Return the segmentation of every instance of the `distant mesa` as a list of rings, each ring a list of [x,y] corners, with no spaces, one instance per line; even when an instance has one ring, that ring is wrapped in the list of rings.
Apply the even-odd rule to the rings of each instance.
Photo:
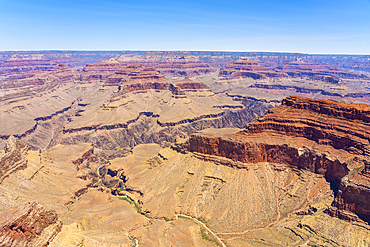
[[[271,69],[265,67],[254,61],[250,61],[249,59],[240,59],[238,60],[237,60],[231,64],[220,70],[219,75],[220,76],[222,76],[230,78],[236,78],[240,77],[256,79],[276,78],[287,77],[287,74],[283,73],[276,72]]]
[[[44,58],[42,55],[34,55],[30,56],[24,55],[13,55],[12,57],[0,63],[0,75],[6,75],[22,73],[33,72],[49,69],[50,69],[56,66],[57,64],[56,62],[49,59]]]
[[[326,63],[322,63],[306,62],[302,60],[302,59],[298,57],[293,61],[280,66],[276,67],[276,70],[287,74],[292,77],[300,77],[309,76],[314,78],[312,79],[322,80],[333,83],[338,83],[340,78],[352,79],[357,78],[363,78],[364,76],[362,75],[345,71],[339,69],[335,66],[330,65]]]
[[[190,52],[147,52],[142,55],[123,55],[118,58],[117,61],[128,64],[135,64],[139,63],[144,65],[144,66],[156,68],[162,75],[181,76],[181,77],[185,76],[189,77],[214,72],[218,69],[213,68],[206,62],[201,60],[196,56],[191,55]]]
[[[202,82],[197,82],[192,80],[187,77],[183,79],[169,84],[169,88],[168,88],[176,98],[182,97],[185,98],[186,96],[186,92],[193,92],[206,91],[211,92],[211,90],[207,85]]]
[[[112,58],[113,59],[106,60],[98,63],[90,64],[86,64],[86,66],[82,69],[82,73],[81,80],[104,80],[110,75],[117,71],[126,69],[127,68],[127,64],[125,63],[121,63],[116,60]]]
[[[162,76],[155,68],[149,67],[145,67],[141,64],[137,64],[133,65],[127,66],[121,70],[114,73],[113,75],[109,76],[103,86],[119,86],[119,90],[122,92],[128,92],[140,90],[155,89],[162,90],[167,88],[169,81]]]
[[[0,76],[5,76],[15,74],[24,74],[24,73],[41,71],[53,68],[61,63],[65,64],[68,68],[78,69],[83,67],[88,63],[95,63],[99,61],[105,60],[115,56],[120,52],[115,52],[109,51],[105,52],[99,51],[37,51],[15,52],[0,52]]]

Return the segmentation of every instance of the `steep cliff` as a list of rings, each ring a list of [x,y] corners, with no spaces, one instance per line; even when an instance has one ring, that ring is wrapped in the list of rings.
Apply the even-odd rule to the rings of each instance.
[[[186,147],[188,151],[225,157],[246,163],[266,162],[287,164],[293,167],[303,168],[322,175],[339,186],[339,191],[330,211],[332,215],[344,215],[348,213],[352,214],[352,219],[365,223],[369,222],[369,210],[368,197],[370,190],[370,180],[368,174],[369,136],[370,132],[369,117],[370,106],[362,104],[346,104],[323,100],[315,100],[298,97],[289,97],[283,100],[282,105],[270,110],[261,118],[247,126],[245,130],[234,134],[222,135],[209,134],[205,133],[193,135],[188,142]]]

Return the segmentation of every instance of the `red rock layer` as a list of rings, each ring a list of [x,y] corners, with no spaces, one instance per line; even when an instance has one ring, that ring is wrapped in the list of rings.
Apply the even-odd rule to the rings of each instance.
[[[113,74],[118,71],[124,71],[128,70],[127,65],[126,63],[121,63],[117,61],[114,59],[110,59],[108,60],[93,64],[87,64],[82,70],[82,80],[102,80],[107,79],[108,76]]]
[[[209,89],[209,87],[205,84],[202,82],[197,82],[192,80],[187,77],[182,80],[178,81],[174,81],[176,82],[172,83],[181,89],[185,90],[189,90],[206,89]]]
[[[286,77],[287,75],[283,73],[278,73],[270,69],[260,65],[258,62],[251,61],[247,59],[241,59],[237,60],[233,63],[225,67],[225,69],[220,70],[219,75],[219,76],[236,77],[249,77],[255,79],[264,79],[268,77]]]
[[[197,82],[190,79],[186,77],[182,80],[171,83],[168,88],[172,93],[175,97],[186,97],[185,91],[186,92],[194,92],[207,90],[205,91],[211,91],[209,87],[205,84],[202,82]]]
[[[288,164],[293,167],[303,168],[322,175],[340,185],[339,191],[331,208],[328,212],[332,215],[347,219],[348,215],[352,215],[352,220],[370,222],[370,162],[368,158],[370,149],[370,106],[363,104],[347,104],[324,100],[317,100],[291,96],[283,100],[281,105],[268,111],[263,117],[248,125],[245,130],[234,134],[223,135],[207,134],[206,133],[194,135],[190,138],[186,147],[188,151],[220,156],[247,163],[267,162]]]
[[[151,89],[159,89],[161,90],[166,89],[169,83],[167,79],[166,79],[157,71],[153,68],[148,67],[148,68],[144,67],[144,66],[140,64],[138,65],[132,65],[128,66],[122,70],[119,71],[108,77],[106,82],[103,86],[120,86],[120,90],[127,91],[131,91]]]
[[[52,224],[56,224],[56,226],[51,233],[46,234],[46,238],[39,241],[37,246],[45,246],[62,230],[62,225],[58,218],[57,214],[53,211],[48,211],[41,205],[34,201],[23,205],[0,212],[0,246],[29,246],[36,237],[41,235],[44,229]]]

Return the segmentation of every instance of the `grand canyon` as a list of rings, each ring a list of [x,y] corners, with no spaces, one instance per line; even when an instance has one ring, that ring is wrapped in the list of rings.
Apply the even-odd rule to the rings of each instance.
[[[313,55],[300,53],[181,51],[51,51],[4,52],[0,55],[0,246],[297,246],[370,246],[370,55]]]

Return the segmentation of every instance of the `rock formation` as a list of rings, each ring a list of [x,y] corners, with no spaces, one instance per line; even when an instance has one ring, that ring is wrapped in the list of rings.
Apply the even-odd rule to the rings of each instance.
[[[196,56],[191,55],[190,52],[147,52],[142,55],[124,55],[120,56],[117,60],[124,63],[131,64],[142,64],[148,67],[153,67],[157,70],[163,75],[177,76],[184,77],[189,77],[202,74],[205,74],[216,71],[216,69],[212,67],[206,62],[201,60]]]
[[[2,183],[4,179],[10,175],[12,173],[20,169],[24,169],[27,165],[27,152],[30,148],[25,144],[13,136],[10,136],[6,143],[5,144],[4,149],[5,153],[4,154],[0,159],[0,184]]]
[[[17,55],[13,55],[12,57],[0,63],[0,75],[4,75],[24,73],[43,70],[50,69],[56,66],[58,64],[55,62],[45,58],[40,55],[25,56]]]
[[[130,71],[130,68],[128,68],[126,63],[121,63],[114,59],[110,59],[98,63],[92,64],[86,64],[86,65],[82,70],[81,80],[103,80],[107,78],[108,76],[113,74],[118,71]]]
[[[15,74],[22,74],[30,72],[35,72],[53,68],[59,64],[66,64],[70,68],[80,68],[86,65],[86,63],[93,63],[111,58],[115,56],[120,52],[110,52],[112,51],[105,52],[99,51],[95,52],[87,51],[38,51],[16,52],[0,52],[0,77]]]
[[[242,77],[249,77],[255,79],[264,79],[268,77],[287,77],[287,75],[283,73],[278,73],[270,69],[260,65],[258,62],[251,61],[248,59],[240,59],[220,70],[219,75],[220,76],[224,76],[233,78]]]
[[[281,72],[286,73],[290,76],[294,77],[298,77],[309,76],[315,79],[323,79],[328,82],[338,83],[338,78],[347,78],[345,79],[361,78],[361,75],[341,70],[334,66],[324,63],[306,62],[299,58],[298,58],[293,61],[276,67],[277,70]]]
[[[291,77],[263,66],[276,67],[301,56],[310,65],[312,56],[302,54],[203,52],[169,52],[127,53],[123,52],[120,56],[75,70],[63,65],[32,73],[11,75],[0,79],[0,184],[0,228],[8,233],[0,234],[14,245],[87,246],[127,246],[132,245],[185,246],[345,246],[370,245],[369,225],[370,167],[368,162],[370,109],[368,105],[350,104],[291,96],[285,99],[281,105],[264,113],[272,107],[279,105],[282,97],[296,94],[319,98],[325,97],[340,100],[370,100],[366,79],[342,78],[342,74],[324,73],[328,66],[311,75],[298,74]],[[209,66],[222,67],[239,57],[248,57],[228,66],[219,73]],[[0,63],[8,59],[0,54]]]
[[[206,85],[202,82],[196,82],[192,80],[191,80],[187,77],[182,80],[171,83],[168,88],[172,93],[175,97],[186,97],[186,92],[197,92],[206,91],[211,92],[211,89]]]
[[[166,79],[158,72],[153,68],[149,67],[145,67],[140,64],[138,65],[133,65],[127,66],[125,70],[123,70],[116,72],[111,76],[108,77],[106,83],[103,85],[108,86],[119,86],[119,93],[125,93],[133,91],[153,89],[164,90],[168,87],[168,80]]]
[[[345,214],[350,214],[351,220],[356,218],[360,222],[369,222],[370,210],[369,204],[370,182],[368,172],[369,137],[370,133],[369,117],[370,107],[363,104],[355,104],[351,105],[322,100],[315,100],[298,97],[289,97],[283,100],[282,105],[271,110],[263,117],[248,125],[245,130],[237,133],[222,136],[209,134],[198,134],[191,137],[188,144],[187,149],[194,152],[225,157],[245,163],[253,163],[264,162],[288,164],[292,167],[297,167],[321,174],[339,186],[339,192],[333,204],[334,209],[328,210],[333,215],[337,215],[342,218],[346,218]]]
[[[1,246],[47,246],[62,229],[62,224],[57,215],[54,211],[49,211],[35,201],[27,203],[20,206],[16,207],[0,212],[0,240]]]

